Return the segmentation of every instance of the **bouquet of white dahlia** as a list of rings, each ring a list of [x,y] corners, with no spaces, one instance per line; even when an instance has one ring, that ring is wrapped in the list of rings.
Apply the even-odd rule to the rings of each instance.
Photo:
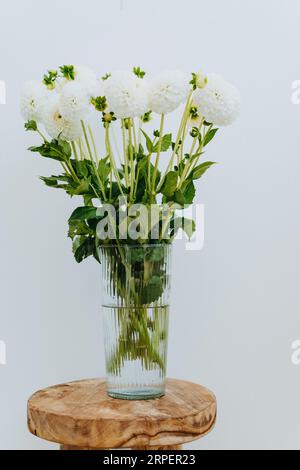
[[[57,161],[61,166],[61,172],[56,175],[41,178],[47,186],[65,190],[69,196],[82,196],[83,204],[74,211],[69,220],[69,235],[72,239],[75,258],[79,262],[91,255],[98,259],[98,246],[105,244],[152,244],[171,243],[183,222],[179,223],[178,210],[192,204],[196,193],[195,183],[215,162],[204,161],[205,149],[218,132],[218,127],[232,124],[238,115],[240,106],[240,95],[237,89],[218,75],[198,73],[187,74],[176,70],[164,72],[150,79],[139,66],[130,71],[119,71],[108,73],[100,79],[91,69],[81,66],[65,65],[56,70],[49,70],[40,81],[26,82],[21,95],[21,111],[24,118],[26,131],[35,131],[42,139],[41,145],[30,147],[31,151]],[[150,215],[150,208],[162,208],[161,216],[149,222],[148,214],[144,219],[143,228],[139,227],[138,235],[130,236],[130,228],[137,227],[136,217],[138,208],[144,206]],[[182,107],[177,131],[174,136],[166,130],[168,114]],[[109,212],[108,207],[112,207],[113,211],[108,218],[110,229],[105,231],[106,236],[99,235],[97,228]],[[154,114],[159,115],[160,125],[151,132],[147,130]],[[188,221],[183,226],[190,237],[195,229],[195,221]],[[103,140],[103,154],[96,143],[100,134]],[[91,121],[99,120],[97,128],[92,129]]]

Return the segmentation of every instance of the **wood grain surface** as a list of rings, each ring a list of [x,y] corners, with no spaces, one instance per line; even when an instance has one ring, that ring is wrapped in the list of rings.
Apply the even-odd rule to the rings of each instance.
[[[135,401],[117,400],[107,396],[105,380],[85,380],[56,386],[37,392],[28,401],[28,426],[31,433],[43,439],[61,444],[63,450],[69,450],[73,448],[90,449],[114,449],[123,448],[146,449],[175,449],[183,444],[200,438],[210,432],[216,421],[216,400],[212,392],[201,386],[188,382],[169,379],[167,383],[167,389],[166,396],[155,400],[143,401]]]

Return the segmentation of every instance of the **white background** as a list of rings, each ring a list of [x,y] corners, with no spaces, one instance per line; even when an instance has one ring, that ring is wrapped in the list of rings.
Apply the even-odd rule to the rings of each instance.
[[[201,441],[188,445],[189,449],[300,449],[300,368],[291,364],[291,342],[300,338],[299,237],[300,108],[291,104],[291,82],[300,78],[300,3],[296,0],[197,0],[123,0],[123,9],[119,0],[50,0],[0,0],[0,78],[7,84],[7,104],[0,106],[1,198],[0,254],[1,296],[0,339],[7,343],[7,366],[0,366],[0,449],[44,449],[57,447],[30,436],[26,428],[26,401],[33,391],[56,383],[104,375],[100,305],[100,278],[98,265],[92,260],[78,266],[73,259],[67,233],[67,219],[78,202],[67,199],[65,194],[45,188],[36,176],[55,172],[56,165],[27,152],[26,148],[36,142],[35,136],[24,133],[18,105],[20,87],[25,80],[40,77],[46,69],[67,63],[89,65],[100,73],[140,65],[152,74],[171,67],[188,71],[206,70],[219,72],[240,88],[243,96],[242,116],[236,125],[223,131],[209,149],[209,159],[221,162],[200,181],[198,201],[206,205],[205,249],[200,252],[186,252],[181,244],[176,248],[174,264],[174,287],[168,375],[201,383],[211,388],[217,394],[219,409],[218,423],[214,432]]]

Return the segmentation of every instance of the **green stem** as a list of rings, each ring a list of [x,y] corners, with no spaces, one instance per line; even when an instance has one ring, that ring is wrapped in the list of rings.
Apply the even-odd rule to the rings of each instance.
[[[155,194],[156,184],[156,180],[158,169],[161,151],[162,146],[163,136],[164,125],[165,115],[163,114],[161,115],[160,132],[158,144],[158,149],[156,158],[155,162],[153,178],[152,185],[153,196]]]
[[[87,146],[88,152],[91,161],[92,160],[93,162],[93,157],[90,144],[89,141],[86,128],[83,120],[81,120],[81,123],[84,135],[85,141]]]
[[[209,131],[211,130],[212,126],[209,126],[209,127],[203,134],[201,143],[198,148],[196,152],[196,154],[198,154],[202,152],[203,148],[203,143],[206,136]],[[201,157],[201,155],[197,155],[199,156],[193,161],[188,170],[187,179],[193,171],[194,169],[197,165]]]
[[[153,154],[149,154],[148,159],[148,173],[147,177],[148,175],[147,181],[148,179],[148,191],[151,198],[152,198],[152,194],[150,193],[152,193],[151,184],[151,155]]]
[[[96,177],[97,178],[100,190],[102,193],[104,200],[106,200],[106,196],[105,191],[104,184],[103,184],[99,175],[97,166],[95,163],[91,149],[85,125],[83,120],[82,119],[81,123],[88,151],[89,156],[93,166]]]
[[[161,230],[160,240],[165,240],[164,235],[168,226],[169,226],[172,216],[172,214],[171,214],[167,216],[166,217],[166,218],[162,226],[162,232]]]
[[[78,140],[78,144],[80,155],[81,160],[84,160],[85,158],[84,149],[83,151],[83,146],[81,138],[79,139]]]
[[[201,157],[200,154],[192,163],[189,168],[187,176],[188,179],[190,175],[191,174],[198,163]],[[199,153],[201,148],[201,146],[199,146],[196,153]]]
[[[142,136],[142,131],[143,123],[141,119],[139,119],[138,137],[138,144],[140,147]]]
[[[180,150],[180,155],[179,162],[178,166],[183,160],[184,154],[184,144],[186,137],[187,129],[186,122],[185,125],[183,129],[181,141]]]
[[[105,124],[105,138],[106,150],[109,157],[112,169],[117,183],[122,196],[124,196],[124,193],[122,188],[122,184],[120,178],[115,162],[110,143],[109,134],[109,124]]]
[[[110,202],[112,199],[112,175],[113,177],[112,168],[110,171],[110,182],[109,197]]]
[[[118,144],[116,135],[115,130],[113,125],[112,127],[112,132],[114,144],[118,158],[120,164],[122,163],[121,158],[120,152]]]
[[[175,156],[176,156],[180,143],[181,138],[182,136],[182,132],[186,124],[187,119],[188,119],[193,91],[191,91],[188,97],[187,101],[182,117],[175,144],[173,152],[170,159],[169,163],[162,179],[161,180],[160,184],[158,185],[157,192],[159,192],[162,187],[163,184],[166,176],[169,171],[173,168]]]
[[[76,174],[74,170],[70,161],[66,161],[66,164],[75,182],[80,183],[80,180]]]
[[[134,171],[134,166],[133,149],[133,145],[131,127],[131,120],[129,120],[128,124],[129,144],[130,164],[130,197],[130,201],[132,200],[134,188],[134,176],[135,178]]]
[[[134,119],[131,119],[133,134],[134,143],[135,151],[138,152],[137,138],[136,133],[135,123]]]
[[[189,154],[191,157],[193,153],[197,142],[198,140],[198,136],[196,136],[193,141]],[[197,129],[199,134],[201,131],[201,129],[205,120],[206,119],[202,118],[200,124]]]
[[[90,125],[88,125],[89,134],[91,139],[94,153],[95,158],[97,165],[99,162],[99,160],[96,146],[94,137],[92,129]]]
[[[66,164],[62,162],[61,163],[62,167],[67,175],[72,176],[71,173],[70,173],[68,168]]]
[[[38,128],[37,130],[38,134],[41,136],[45,143],[49,142],[48,141],[46,138]]]
[[[71,146],[73,151],[74,156],[76,160],[76,161],[80,161],[79,160],[75,144],[74,142],[71,142]]]
[[[134,193],[134,200],[136,197],[138,187],[139,177],[140,172],[140,168],[138,168],[136,178],[136,183]]]
[[[129,186],[128,165],[128,157],[126,139],[125,125],[125,121],[123,118],[121,122],[122,134],[123,147],[124,159],[124,167],[125,179],[127,190]]]
[[[192,145],[192,152],[190,153],[191,157],[191,158],[187,163],[184,169],[179,182],[178,189],[180,189],[185,180],[197,164],[201,156],[201,155],[193,159],[191,153],[194,151],[194,147]],[[197,150],[196,155],[202,152],[203,148],[203,145],[206,134],[206,132],[204,132],[201,142]],[[203,118],[199,127],[199,132],[204,122]],[[199,139],[195,138],[196,142]]]
[[[149,153],[148,157],[147,155],[148,161],[148,181],[148,191],[152,202],[152,198],[154,197],[155,199],[155,195],[152,194],[151,181],[151,161],[152,153]],[[153,141],[152,145],[153,149],[156,145],[157,143],[157,138],[155,137]]]

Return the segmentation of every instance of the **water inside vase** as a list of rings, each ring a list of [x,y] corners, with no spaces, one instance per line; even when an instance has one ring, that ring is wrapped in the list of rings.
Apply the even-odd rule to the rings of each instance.
[[[159,398],[165,394],[165,388],[168,334],[169,306],[137,307],[102,306],[104,326],[108,394],[112,397],[131,400]]]

